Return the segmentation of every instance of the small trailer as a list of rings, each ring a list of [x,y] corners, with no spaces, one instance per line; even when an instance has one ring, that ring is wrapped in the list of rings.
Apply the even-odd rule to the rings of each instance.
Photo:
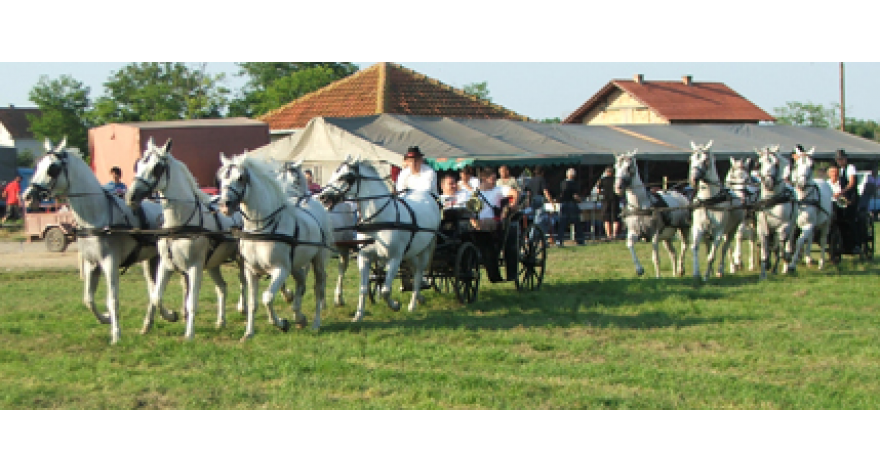
[[[27,237],[27,242],[31,242],[35,239],[41,239],[45,241],[47,249],[52,252],[64,252],[70,243],[76,240],[74,214],[65,206],[58,209],[55,204],[47,205],[43,204],[37,212],[24,210],[24,230]]]

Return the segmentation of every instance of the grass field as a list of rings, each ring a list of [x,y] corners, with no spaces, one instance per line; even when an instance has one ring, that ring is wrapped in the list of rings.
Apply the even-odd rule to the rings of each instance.
[[[355,267],[348,270],[345,308],[328,308],[321,332],[301,331],[284,334],[271,327],[264,309],[258,310],[256,338],[241,345],[245,319],[231,307],[226,329],[214,329],[216,298],[208,280],[203,284],[194,343],[182,342],[183,324],[159,321],[150,335],[139,335],[147,299],[142,274],[137,268],[122,277],[122,343],[110,348],[108,327],[98,324],[82,304],[82,284],[75,271],[27,271],[0,273],[0,409],[733,409],[876,409],[880,404],[880,332],[878,328],[877,265],[846,256],[839,269],[800,268],[796,276],[777,275],[762,283],[750,271],[703,284],[689,278],[637,278],[624,243],[548,250],[548,273],[541,291],[519,294],[511,283],[489,284],[483,276],[478,303],[464,308],[451,296],[427,292],[427,303],[415,313],[393,313],[383,305],[369,306],[364,323],[349,323],[356,302]],[[165,298],[172,308],[180,308],[181,290],[175,280]],[[650,246],[639,244],[640,257],[651,274]],[[232,271],[226,272],[233,302],[238,296]],[[304,305],[310,315],[313,304],[311,289]],[[104,283],[98,288],[101,308],[105,300]],[[291,314],[278,298],[283,317]],[[663,253],[664,270],[670,264]],[[328,272],[335,277],[335,263]]]

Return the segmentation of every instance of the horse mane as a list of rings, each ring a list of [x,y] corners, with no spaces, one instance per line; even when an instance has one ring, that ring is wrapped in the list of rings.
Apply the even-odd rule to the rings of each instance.
[[[279,201],[286,201],[288,197],[277,178],[277,174],[278,170],[277,166],[268,160],[256,155],[249,154],[245,154],[238,164],[257,176],[260,181],[265,183],[269,192],[276,196]]]
[[[307,179],[302,169],[301,165],[295,166],[287,166],[294,163],[288,163],[281,166],[281,171],[285,177],[285,185],[290,185],[291,183],[286,179],[286,175],[288,172],[296,174],[299,185],[296,189],[291,189],[297,196],[305,196],[310,194],[307,183],[308,183]]]
[[[170,152],[166,154],[169,162],[174,168],[174,173],[181,173],[186,178],[185,181],[189,186],[195,195],[202,203],[207,204],[211,203],[211,198],[201,190],[195,178],[187,167],[180,161],[173,157],[173,156]]]

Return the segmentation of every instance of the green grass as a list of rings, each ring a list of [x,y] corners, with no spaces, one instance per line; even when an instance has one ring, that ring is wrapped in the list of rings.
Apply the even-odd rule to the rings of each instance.
[[[477,304],[462,307],[452,296],[426,292],[428,301],[415,313],[393,313],[383,305],[369,306],[364,323],[350,324],[356,301],[355,267],[349,269],[346,290],[347,307],[325,310],[322,330],[281,333],[270,326],[265,310],[258,309],[256,338],[241,345],[245,319],[229,305],[228,327],[215,330],[216,297],[207,277],[203,285],[194,343],[182,342],[183,324],[159,321],[151,334],[139,335],[147,298],[142,275],[137,268],[122,277],[122,342],[111,348],[108,327],[98,324],[82,304],[82,284],[75,271],[25,271],[0,274],[0,409],[752,409],[876,409],[880,404],[880,356],[876,265],[845,257],[839,270],[800,267],[797,276],[774,275],[764,283],[748,272],[703,284],[688,278],[637,278],[623,242],[575,248],[549,249],[548,275],[540,292],[519,294],[511,283],[489,284],[484,275]],[[182,304],[178,281],[171,283],[165,299],[173,309]],[[639,244],[639,256],[651,274],[650,246]],[[284,318],[291,314],[279,296],[276,307]],[[304,307],[310,316],[314,303],[310,289]],[[230,300],[238,298],[237,285],[231,284]],[[98,291],[102,307],[105,295],[103,282]],[[226,281],[236,282],[230,270]],[[335,263],[328,272],[335,277]]]

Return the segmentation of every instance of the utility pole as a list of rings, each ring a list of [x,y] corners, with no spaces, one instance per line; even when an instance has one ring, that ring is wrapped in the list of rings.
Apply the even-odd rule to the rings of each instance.
[[[845,132],[845,96],[844,73],[844,63],[840,61],[839,65],[840,71],[840,106],[841,110],[840,117],[840,130]]]

